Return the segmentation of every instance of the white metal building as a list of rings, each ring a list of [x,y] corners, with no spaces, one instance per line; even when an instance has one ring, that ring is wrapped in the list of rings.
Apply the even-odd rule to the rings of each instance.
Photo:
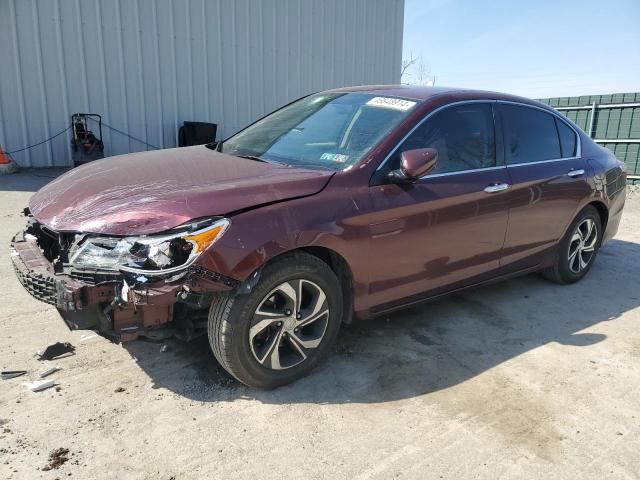
[[[8,152],[45,140],[69,126],[71,113],[101,113],[105,123],[149,144],[166,148],[176,146],[177,128],[186,120],[218,123],[218,139],[228,135],[271,110],[305,94],[338,86],[400,82],[404,0],[0,0],[0,145]],[[20,166],[70,166],[70,131],[48,142],[12,156]],[[103,129],[106,156],[150,148],[141,143],[107,128]]]

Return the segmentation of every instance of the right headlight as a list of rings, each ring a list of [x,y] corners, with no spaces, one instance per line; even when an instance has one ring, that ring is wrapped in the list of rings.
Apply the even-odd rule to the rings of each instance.
[[[222,237],[230,224],[230,220],[224,218],[207,221],[200,221],[184,225],[167,234],[135,237],[88,237],[71,257],[70,262],[75,268],[119,271],[149,275],[161,275],[174,273],[184,269],[193,263],[200,254]]]

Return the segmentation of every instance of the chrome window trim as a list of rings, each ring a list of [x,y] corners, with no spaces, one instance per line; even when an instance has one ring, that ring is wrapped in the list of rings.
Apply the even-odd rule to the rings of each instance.
[[[434,114],[449,107],[466,104],[485,103],[494,104],[496,103],[509,104],[540,110],[557,118],[571,128],[576,136],[576,153],[573,157],[568,157],[515,164],[497,165],[493,167],[488,167],[477,169],[463,170],[455,172],[445,172],[438,174],[428,174],[418,179],[433,178],[445,176],[511,167],[515,167],[566,160],[573,160],[581,158],[581,139],[579,134],[575,127],[563,115],[556,111],[520,102],[504,100],[478,99],[472,99],[453,102],[439,107],[430,112],[421,119],[395,146],[385,157],[376,169],[376,171],[380,171],[410,135]]]
[[[507,165],[507,167],[518,167],[538,164],[562,161],[575,160],[582,158],[578,156],[574,156],[572,157],[567,157],[555,159],[543,160],[537,161],[512,164]]]
[[[415,181],[426,179],[457,175],[461,174],[479,172],[496,170],[501,169],[505,169],[508,167],[505,165],[498,165],[500,166],[487,167],[475,169],[462,170],[458,171],[450,172],[446,172],[431,174],[427,174],[419,178]]]

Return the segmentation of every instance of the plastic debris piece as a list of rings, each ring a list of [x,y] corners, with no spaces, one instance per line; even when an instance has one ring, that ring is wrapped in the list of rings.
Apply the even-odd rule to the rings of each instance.
[[[121,297],[123,301],[127,302],[128,300],[129,285],[127,284],[126,280],[123,280],[123,285],[121,289]]]
[[[60,370],[60,368],[58,367],[52,367],[44,371],[39,374],[40,378],[44,378],[53,373]]]
[[[170,242],[166,242],[161,246],[165,247],[161,250],[158,245],[152,245],[149,250],[148,261],[154,266],[160,268],[168,267],[172,262],[170,247]]]
[[[164,353],[168,351],[169,349],[168,350],[168,345],[164,344],[163,344],[160,349],[160,352]]]
[[[67,342],[64,343],[58,342],[50,345],[35,353],[39,358],[39,360],[51,360],[59,357],[66,354],[74,354],[75,350],[74,346]]]
[[[28,241],[33,241],[37,240],[37,237],[31,234],[28,233],[24,235],[24,239]]]
[[[31,391],[36,392],[41,391],[54,386],[55,382],[54,378],[49,380],[39,380],[31,382],[26,382],[22,384],[31,390]]]
[[[94,334],[90,335],[86,335],[80,338],[81,343],[82,342],[87,341],[91,339],[95,338],[99,336],[98,334]]]
[[[18,377],[23,375],[27,373],[27,371],[25,370],[20,370],[16,371],[4,371],[0,373],[1,378],[4,380]]]
[[[146,283],[148,280],[148,278],[143,275],[141,275],[136,278],[136,282],[142,283]]]

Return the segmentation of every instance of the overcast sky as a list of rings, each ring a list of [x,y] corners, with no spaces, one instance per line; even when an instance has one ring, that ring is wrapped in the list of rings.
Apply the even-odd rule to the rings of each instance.
[[[640,0],[538,0],[534,1],[516,0],[479,1],[469,0],[405,0],[405,12],[403,58],[423,58],[423,77],[434,76],[436,85],[474,88],[500,91],[535,98],[628,92],[640,92]],[[420,68],[415,64],[403,82],[417,83]]]

